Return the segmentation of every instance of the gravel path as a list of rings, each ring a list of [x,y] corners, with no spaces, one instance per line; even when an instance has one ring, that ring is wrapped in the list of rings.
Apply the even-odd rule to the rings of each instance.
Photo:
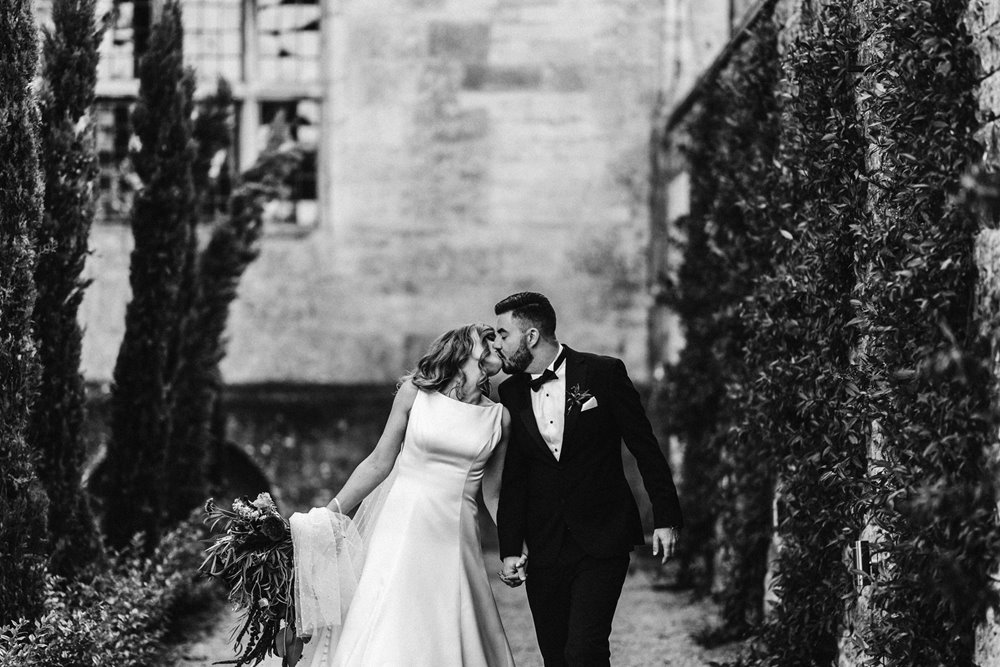
[[[692,601],[690,591],[673,591],[663,584],[670,577],[661,577],[648,554],[643,556],[633,555],[632,564],[617,611],[611,640],[612,664],[616,667],[706,667],[735,657],[738,646],[731,645],[708,650],[695,644],[689,635],[716,620],[714,606],[708,601]],[[518,667],[542,667],[523,588],[509,589],[493,577],[494,593]],[[213,633],[187,647],[176,667],[207,667],[216,661],[233,659],[233,653],[229,641],[229,633],[236,621],[236,615],[227,610],[219,620]],[[280,659],[274,658],[261,663],[263,667],[281,667]],[[497,562],[496,554],[487,554],[486,563]]]

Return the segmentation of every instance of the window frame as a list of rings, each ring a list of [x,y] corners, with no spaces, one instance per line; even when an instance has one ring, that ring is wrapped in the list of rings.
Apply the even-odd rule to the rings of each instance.
[[[316,149],[316,218],[311,224],[289,223],[266,225],[266,234],[295,234],[311,231],[326,224],[330,208],[329,177],[331,162],[326,134],[328,118],[332,110],[329,93],[331,87],[324,68],[318,67],[319,80],[313,81],[267,81],[260,78],[260,63],[257,22],[257,0],[241,0],[242,48],[242,77],[240,81],[230,81],[236,106],[236,126],[235,149],[238,171],[242,172],[252,167],[259,155],[258,134],[262,126],[260,109],[263,103],[308,100],[318,104],[318,128],[319,138]],[[99,76],[96,86],[96,101],[104,104],[133,103],[138,98],[139,82],[137,78],[118,78]],[[321,0],[319,4],[319,62],[326,62],[330,48],[330,18],[327,13],[327,3]],[[196,99],[202,98],[214,90],[214,81],[211,88],[204,87],[207,81],[202,81],[196,89]],[[152,4],[152,21],[156,20],[164,0],[149,0]],[[127,219],[109,219],[99,216],[99,223],[111,225],[127,222]]]

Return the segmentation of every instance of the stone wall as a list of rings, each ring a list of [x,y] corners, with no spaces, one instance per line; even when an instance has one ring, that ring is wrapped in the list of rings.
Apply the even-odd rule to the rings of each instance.
[[[1000,168],[1000,125],[995,119],[1000,113],[1000,0],[971,0],[966,18],[966,23],[981,61],[983,79],[979,89],[980,115],[983,124],[978,137],[984,148],[984,165],[993,172]],[[998,318],[997,304],[1000,299],[1000,230],[987,228],[982,230],[977,238],[975,251],[980,273],[980,316],[984,323],[996,323]],[[1000,623],[992,610],[977,634],[976,663],[982,667],[994,667],[1000,665]],[[1000,357],[994,348],[994,363],[1000,375]],[[996,221],[989,221],[995,227]]]
[[[636,379],[647,378],[645,267],[648,132],[662,77],[664,0],[381,0],[365,3],[334,0],[326,9],[331,37],[327,103],[322,147],[333,159],[321,187],[328,188],[328,213],[318,227],[307,232],[267,234],[260,257],[244,277],[229,329],[229,354],[222,367],[227,382],[367,383],[392,381],[412,364],[434,334],[469,321],[493,321],[492,303],[514,291],[531,288],[549,294],[560,316],[559,336],[572,347],[622,356]],[[123,329],[131,235],[126,227],[103,225],[93,230],[87,275],[94,280],[83,305],[85,375],[98,383],[110,379]]]

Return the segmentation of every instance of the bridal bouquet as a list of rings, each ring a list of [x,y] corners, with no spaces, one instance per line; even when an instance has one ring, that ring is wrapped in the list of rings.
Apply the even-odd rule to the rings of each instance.
[[[242,613],[240,630],[234,631],[237,659],[223,664],[259,664],[269,653],[282,655],[286,664],[294,664],[297,657],[284,655],[287,642],[293,635],[295,623],[293,545],[289,523],[282,517],[269,493],[262,493],[252,502],[248,497],[238,498],[232,504],[232,510],[220,509],[211,498],[205,503],[206,522],[214,530],[219,523],[226,522],[225,532],[206,549],[206,557],[199,570],[202,574],[222,580],[229,590],[228,599]]]

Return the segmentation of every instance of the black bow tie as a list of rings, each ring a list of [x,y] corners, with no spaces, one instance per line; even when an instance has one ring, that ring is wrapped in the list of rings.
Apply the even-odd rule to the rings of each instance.
[[[531,379],[529,382],[529,386],[531,390],[536,392],[539,391],[544,384],[552,380],[558,379],[558,375],[551,369],[546,369],[539,377]]]
[[[529,386],[531,390],[536,392],[539,391],[544,384],[559,377],[555,371],[560,367],[565,357],[565,347],[554,363],[552,368],[547,368],[539,377],[529,380]]]

